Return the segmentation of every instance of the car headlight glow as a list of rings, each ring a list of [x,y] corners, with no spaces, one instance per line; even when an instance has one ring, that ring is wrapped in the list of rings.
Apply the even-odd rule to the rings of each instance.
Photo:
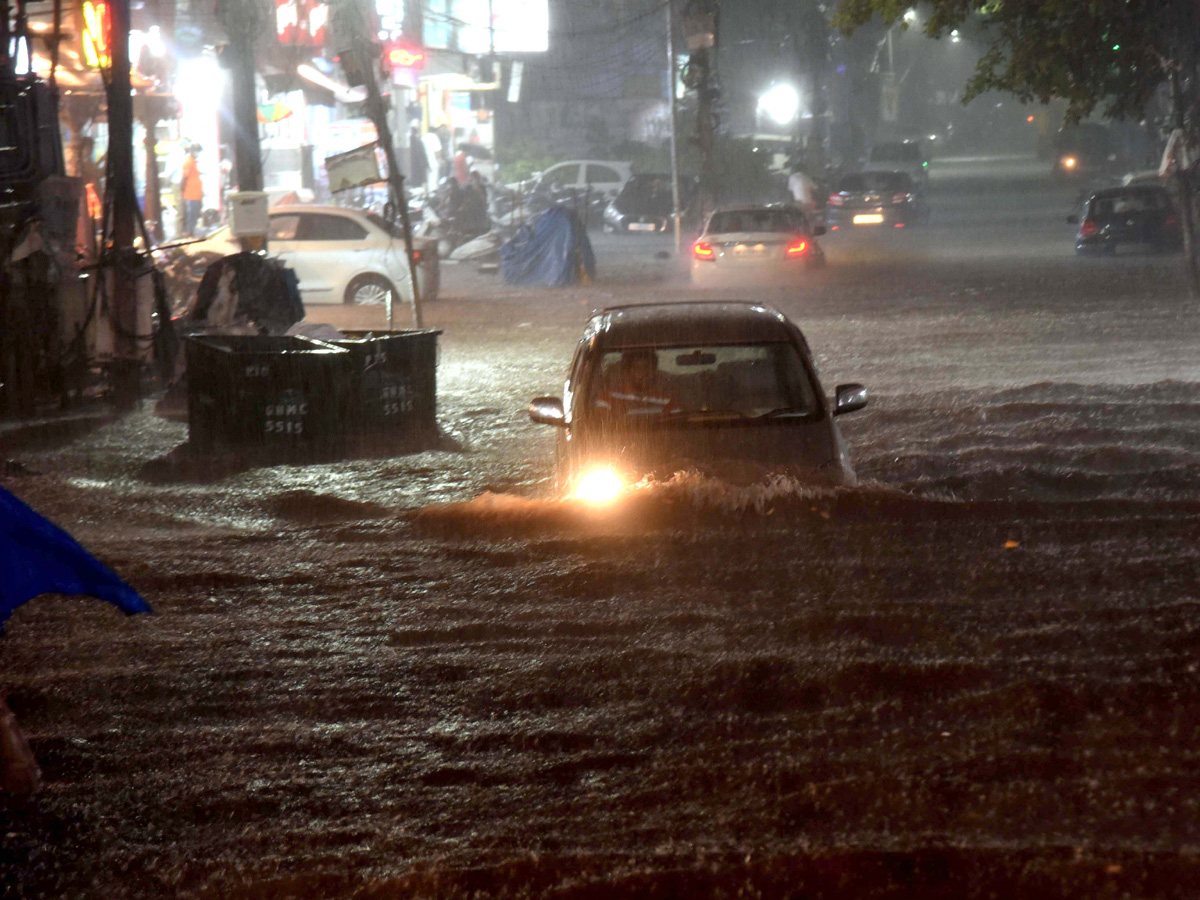
[[[624,479],[610,468],[603,468],[590,471],[579,479],[576,484],[573,496],[578,499],[593,503],[607,503],[615,499],[624,487]]]

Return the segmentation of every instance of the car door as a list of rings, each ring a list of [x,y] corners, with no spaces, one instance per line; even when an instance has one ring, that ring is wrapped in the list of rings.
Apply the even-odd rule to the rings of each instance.
[[[581,182],[581,165],[577,163],[564,163],[553,166],[546,171],[538,185],[538,191],[543,192],[550,198],[557,200],[578,190]]]
[[[369,254],[368,230],[350,217],[331,212],[301,212],[295,236],[289,247],[288,263],[296,272],[299,279],[302,298],[305,303],[342,303],[343,299],[340,292],[355,274],[370,267]]]
[[[600,163],[590,162],[586,164],[584,186],[594,194],[598,191],[603,193],[607,199],[614,199],[623,185],[623,179],[620,173],[613,167]]]

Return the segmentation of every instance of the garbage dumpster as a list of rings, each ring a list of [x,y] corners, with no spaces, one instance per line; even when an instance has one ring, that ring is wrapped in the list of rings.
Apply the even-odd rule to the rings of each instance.
[[[304,462],[337,458],[344,453],[345,421],[350,380],[350,352],[332,344],[298,336],[263,336],[205,335],[187,340],[189,443],[194,452],[236,451],[270,462]]]
[[[331,342],[349,352],[351,363],[348,427],[351,434],[360,438],[382,437],[430,440],[436,435],[436,389],[437,339],[441,332],[433,330],[346,332],[344,338]]]

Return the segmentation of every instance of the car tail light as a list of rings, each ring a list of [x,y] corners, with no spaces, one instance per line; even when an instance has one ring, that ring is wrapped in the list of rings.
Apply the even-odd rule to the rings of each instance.
[[[901,228],[905,227],[905,223],[903,222],[898,222],[894,223],[894,228]]]
[[[1081,238],[1085,238],[1093,236],[1097,233],[1098,229],[1097,224],[1093,220],[1085,218],[1081,223],[1079,233]]]
[[[831,193],[828,199],[828,205],[838,207],[842,206],[844,203],[844,199],[840,193]]]
[[[808,252],[808,241],[801,239],[788,244],[785,251],[787,258],[793,258],[803,256]]]
[[[897,192],[892,197],[892,203],[897,204],[909,202],[912,200],[912,194],[905,192]]]
[[[703,241],[699,241],[695,243],[693,250],[695,258],[699,260],[711,261],[715,261],[715,253],[714,248],[708,243]]]
[[[419,264],[422,258],[421,251],[414,249],[412,252],[412,260],[413,264]]]

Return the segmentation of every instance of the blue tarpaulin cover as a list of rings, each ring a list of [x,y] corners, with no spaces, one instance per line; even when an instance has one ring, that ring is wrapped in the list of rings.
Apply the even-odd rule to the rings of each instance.
[[[501,270],[506,284],[557,286],[572,284],[578,280],[581,266],[590,278],[595,276],[595,257],[585,229],[572,209],[562,206],[554,206],[521,227],[510,241],[500,247]]]
[[[89,595],[113,604],[128,614],[153,611],[144,599],[129,585],[89,553],[66,532],[33,510],[0,486],[0,630],[16,608],[40,594]]]

